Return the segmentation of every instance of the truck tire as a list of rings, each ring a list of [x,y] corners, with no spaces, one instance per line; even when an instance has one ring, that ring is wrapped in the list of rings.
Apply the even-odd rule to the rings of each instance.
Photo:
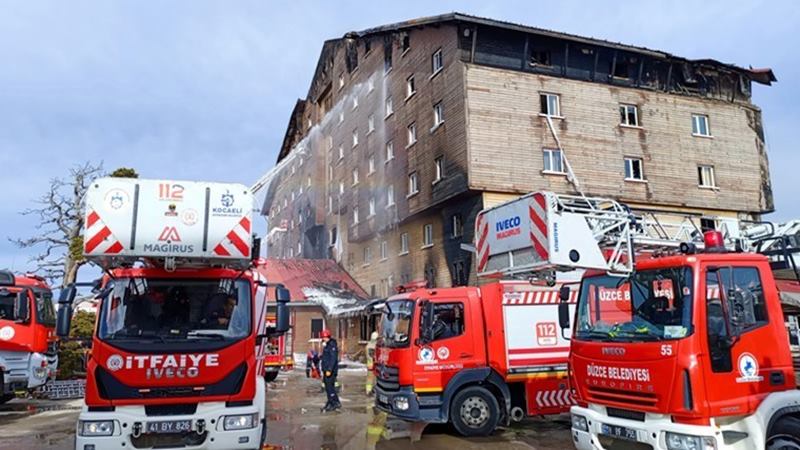
[[[792,416],[784,416],[777,421],[772,427],[767,438],[766,450],[800,450],[800,419]]]
[[[499,421],[499,403],[492,393],[480,386],[470,386],[458,392],[451,403],[450,420],[456,430],[462,435],[467,437],[488,436],[494,431]]]
[[[265,372],[264,377],[264,378],[267,383],[275,381],[278,376],[279,372],[280,371],[275,371],[273,372]]]

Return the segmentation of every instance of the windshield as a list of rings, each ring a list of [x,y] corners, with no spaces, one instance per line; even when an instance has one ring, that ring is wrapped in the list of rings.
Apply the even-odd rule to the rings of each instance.
[[[0,289],[0,320],[15,320],[16,318],[14,305],[16,297],[16,293],[12,293],[9,289]]]
[[[386,302],[381,321],[381,335],[383,339],[383,344],[388,347],[403,347],[409,345],[411,326],[415,302],[407,300],[397,300],[397,301]]]
[[[582,283],[578,309],[576,336],[578,339],[612,341],[634,341],[676,339],[682,338],[692,333],[692,273],[690,268],[677,268],[637,271],[630,277],[599,276],[586,278]]]
[[[37,323],[47,326],[56,326],[56,320],[55,309],[53,303],[53,296],[51,291],[39,291],[35,293]]]
[[[246,337],[250,330],[250,292],[248,282],[244,280],[224,279],[167,279],[145,278],[120,278],[113,281],[112,289],[103,300],[98,327],[98,338],[111,341],[150,338],[156,341],[184,339],[206,340],[230,340]]]

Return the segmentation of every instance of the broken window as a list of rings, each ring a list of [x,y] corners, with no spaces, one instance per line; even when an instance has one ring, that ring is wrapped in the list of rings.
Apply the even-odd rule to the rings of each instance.
[[[435,168],[435,174],[434,183],[438,182],[444,178],[444,162],[443,157],[439,157],[434,160]]]
[[[642,159],[638,158],[632,158],[626,157],[624,161],[625,161],[625,180],[631,180],[640,181],[644,180],[643,171],[643,164]]]
[[[338,236],[337,228],[336,227],[332,227],[329,231],[329,245],[332,246],[336,245]]]
[[[540,112],[541,114],[553,117],[561,117],[560,108],[560,100],[558,94],[546,93],[540,93]]]
[[[410,49],[410,37],[409,33],[403,33],[401,37],[401,48],[404,54],[406,52]]]
[[[443,55],[441,47],[432,55],[432,74],[436,74],[443,69]]]
[[[384,43],[384,72],[385,74],[390,72],[392,68],[392,47],[390,43]]]
[[[409,237],[407,232],[405,232],[400,235],[400,255],[408,254],[409,250]]]
[[[564,174],[563,165],[563,159],[561,151],[558,149],[543,148],[543,171],[547,173]]]
[[[700,187],[716,188],[715,179],[714,167],[710,165],[698,165],[698,183]]]
[[[407,78],[406,83],[406,97],[407,99],[414,95],[416,92],[415,84],[414,75],[412,75]]]
[[[637,58],[624,56],[625,55],[617,55],[616,59],[614,63],[613,71],[612,75],[616,78],[628,79],[635,78],[632,74],[635,70],[638,64],[636,63],[638,62]]]
[[[428,247],[433,245],[433,224],[425,224],[423,228],[423,247]]]
[[[547,66],[551,66],[551,52],[546,50],[535,50],[531,52],[530,59],[530,64],[533,65]]]
[[[418,183],[418,176],[416,172],[413,172],[408,175],[408,194],[409,196],[417,194],[419,192]]]
[[[711,136],[709,128],[708,119],[708,115],[694,114],[692,116],[692,134],[698,136]]]
[[[364,49],[365,57],[371,50],[371,40],[369,39],[365,39],[364,42]]]
[[[627,126],[639,126],[638,117],[638,108],[636,105],[626,104],[621,104],[619,108],[621,124]]]
[[[454,214],[451,219],[452,227],[452,237],[455,238],[461,237],[463,234],[463,220],[461,214]]]
[[[700,223],[701,231],[703,232],[712,231],[716,230],[716,220],[709,218],[702,218],[700,219]]]
[[[431,288],[435,287],[435,267],[431,265],[428,265],[425,270],[425,274],[426,286],[427,288]]]
[[[456,261],[453,265],[453,286],[463,286],[467,284],[467,280],[464,262],[462,261]]]

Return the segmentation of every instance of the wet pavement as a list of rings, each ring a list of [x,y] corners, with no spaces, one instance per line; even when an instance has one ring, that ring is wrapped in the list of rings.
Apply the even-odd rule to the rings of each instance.
[[[388,440],[382,438],[375,444],[368,439],[367,430],[371,423],[381,430],[386,417],[373,414],[372,399],[364,394],[365,371],[344,371],[340,373],[342,410],[332,413],[321,413],[320,408],[326,403],[320,380],[306,379],[303,372],[296,371],[288,374],[281,374],[277,381],[269,385],[268,400],[268,450],[295,450],[316,449],[335,450],[376,448],[380,450],[427,449],[491,450],[496,449],[573,449],[569,431],[569,419],[565,416],[531,419],[499,431],[489,438],[462,438],[446,426],[428,426],[419,442],[412,443],[407,436]],[[72,449],[75,425],[82,400],[56,401],[16,399],[0,407],[0,450],[44,449],[57,450]],[[398,428],[398,422],[390,421],[390,427]]]

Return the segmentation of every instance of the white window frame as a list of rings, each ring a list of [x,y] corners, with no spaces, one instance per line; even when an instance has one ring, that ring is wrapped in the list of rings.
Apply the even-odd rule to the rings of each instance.
[[[436,184],[443,179],[445,175],[444,158],[443,156],[440,156],[434,159],[435,168],[434,175],[435,177],[432,184]]]
[[[376,214],[376,206],[374,197],[371,197],[368,202],[368,210],[369,214],[368,217],[374,217]]]
[[[553,93],[547,92],[539,92],[540,102],[540,110],[541,108],[541,97],[546,96],[547,100],[547,111],[545,112],[540,111],[540,116],[548,116],[552,118],[564,118],[561,114],[560,103],[560,94]],[[555,112],[551,111],[551,98],[555,98]]]
[[[639,108],[638,105],[632,104],[621,103],[619,107],[621,116],[620,118],[621,122],[620,125],[626,127],[641,128],[639,124],[639,116],[638,112]],[[633,109],[634,123],[630,123],[629,110],[631,108]]]
[[[368,159],[368,175],[374,174],[376,170],[375,160],[375,156],[374,155],[370,155]]]
[[[710,130],[709,116],[705,114],[692,114],[692,135],[698,137],[712,137]],[[700,118],[704,124],[706,133],[701,133],[700,124],[701,121]]]
[[[343,145],[340,144],[338,148],[338,159],[341,160],[344,158],[344,154]]]
[[[419,181],[417,171],[411,172],[408,176],[408,192],[407,197],[411,197],[419,193]]]
[[[363,263],[364,265],[368,265],[371,263],[372,255],[371,251],[371,247],[367,246],[363,248]]]
[[[380,244],[380,255],[381,261],[384,261],[388,259],[388,243],[386,240],[382,240]]]
[[[416,143],[417,141],[417,137],[416,124],[417,123],[413,122],[407,126],[407,143],[406,148],[410,147]]]
[[[443,63],[443,53],[441,47],[432,54],[432,73],[431,78],[437,74],[442,71],[444,66]]]
[[[399,255],[407,255],[409,252],[409,236],[407,232],[404,232],[400,234],[400,250]]]
[[[297,252],[297,256],[300,257],[302,256],[302,243],[300,242],[298,242]]]
[[[406,100],[410,99],[410,98],[416,94],[416,88],[415,77],[412,73],[406,80]]]
[[[359,184],[359,176],[358,169],[357,167],[352,169],[352,186],[355,186]]]
[[[359,138],[357,129],[354,129],[352,135],[352,147],[354,148],[358,145],[359,141]]]
[[[341,90],[344,86],[345,82],[344,77],[344,72],[342,72],[339,74],[338,81],[338,89]]]
[[[388,96],[385,101],[385,119],[389,117],[394,113],[393,108],[393,100],[391,96]]]
[[[344,122],[345,115],[343,111],[340,111],[339,116],[339,124],[340,124]]]
[[[368,118],[368,134],[371,133],[375,131],[374,114],[371,114]]]
[[[542,148],[543,160],[543,173],[547,174],[562,175],[566,174],[564,165],[563,154],[560,149],[554,148]],[[561,170],[559,171],[551,169],[554,167],[554,152],[558,152],[560,159],[559,163]],[[548,169],[544,161],[549,161],[550,168]]]
[[[433,247],[434,244],[433,239],[433,224],[425,224],[423,227],[423,244],[421,248],[423,249]]]
[[[395,156],[394,153],[393,141],[388,141],[386,144],[386,159],[385,163],[387,163],[392,160],[393,160]]]
[[[433,105],[433,112],[434,117],[433,126],[431,131],[434,131],[441,126],[444,122],[443,106],[441,101]]]
[[[354,206],[353,209],[353,224],[355,225],[359,224],[359,211],[358,206]]]
[[[368,80],[368,92],[372,92],[375,88],[375,85],[373,77],[369,77]]]
[[[395,185],[391,184],[387,187],[387,203],[386,207],[388,208],[391,207],[395,205],[394,186]]]
[[[627,181],[643,182],[646,181],[643,165],[643,159],[635,157],[624,157],[625,171],[625,176],[624,180]],[[634,164],[638,162],[639,166],[639,172],[641,176],[640,178],[635,178]]]
[[[716,182],[715,168],[713,165],[701,164],[698,167],[698,187],[702,188],[711,189],[718,189]]]
[[[344,194],[345,186],[344,188],[344,183],[345,182],[341,181],[339,183],[339,194],[342,195]]]

